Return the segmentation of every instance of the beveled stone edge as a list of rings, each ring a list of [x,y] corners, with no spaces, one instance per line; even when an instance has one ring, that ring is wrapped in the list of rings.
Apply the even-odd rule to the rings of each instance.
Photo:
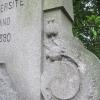
[[[61,9],[63,13],[64,13],[67,18],[68,16],[68,18],[73,24],[74,18],[71,17],[71,16],[66,10],[64,6],[61,6],[53,8],[43,9],[44,12],[46,12],[54,10]]]

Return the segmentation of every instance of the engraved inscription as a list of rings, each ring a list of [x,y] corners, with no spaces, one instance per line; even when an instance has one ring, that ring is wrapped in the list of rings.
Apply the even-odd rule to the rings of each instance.
[[[6,18],[0,19],[0,27],[6,26],[10,25],[10,17],[4,17]]]
[[[24,0],[11,0],[9,1],[3,2],[3,0],[0,4],[0,14],[4,14],[4,16],[0,16],[0,25],[1,31],[3,28],[3,32],[4,33],[0,32],[0,43],[7,43],[11,42],[12,34],[13,33],[9,31],[9,29],[10,26],[11,28],[11,22],[13,22],[13,20],[10,14],[8,16],[7,13],[13,9],[20,8],[24,6]],[[8,30],[7,32],[5,32],[5,28],[7,28]]]
[[[11,33],[6,33],[8,34],[0,34],[0,42],[10,42],[11,40]]]
[[[10,0],[12,1],[2,3],[1,5],[0,3],[0,13],[2,13],[12,9],[15,8],[23,6],[24,4],[23,0]]]

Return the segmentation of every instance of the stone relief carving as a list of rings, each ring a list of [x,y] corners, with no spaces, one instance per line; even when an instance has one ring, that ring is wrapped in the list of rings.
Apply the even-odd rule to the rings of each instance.
[[[17,92],[13,89],[13,85],[10,78],[8,73],[7,72],[5,65],[6,64],[0,64],[0,100],[18,100],[17,96]]]
[[[62,55],[63,55],[65,51],[63,47],[60,46],[60,44],[57,44],[62,41],[58,38],[57,39],[58,35],[58,25],[59,24],[55,23],[55,19],[53,18],[51,19],[50,19],[46,22],[48,23],[46,27],[46,38],[44,42],[44,45],[46,49],[46,58],[50,60],[50,61],[54,61],[61,60],[62,59]]]
[[[50,61],[49,66],[51,70],[52,71],[48,70],[50,71],[44,71],[44,72],[42,76],[42,90],[43,96],[44,96],[46,100],[52,100],[65,99],[69,99],[73,97],[79,90],[79,86],[80,80],[79,72],[77,67],[78,67],[76,63],[75,63],[73,59],[72,59],[66,55],[65,56],[65,51],[66,49],[62,46],[64,45],[57,44],[62,41],[58,38],[57,38],[59,34],[58,33],[58,25],[59,24],[55,23],[55,19],[53,17],[52,19],[47,21],[48,25],[46,27],[47,31],[46,29],[46,38],[44,43],[45,49],[45,53],[47,54],[45,54],[47,62],[48,61]]]
[[[67,48],[64,47],[63,42],[59,37],[58,26],[55,19],[53,18],[49,18],[45,27],[44,45],[44,55],[45,59],[44,70],[41,77],[41,90],[43,95],[45,99],[46,100],[95,100],[97,92],[96,94],[96,92],[95,79],[91,79],[91,76],[88,75],[85,81],[84,75],[81,73],[81,69],[80,67],[71,57],[67,56],[66,52]],[[87,89],[85,88],[86,86],[87,88]]]

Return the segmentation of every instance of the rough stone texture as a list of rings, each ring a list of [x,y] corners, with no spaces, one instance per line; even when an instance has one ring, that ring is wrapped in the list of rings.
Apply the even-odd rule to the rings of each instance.
[[[69,13],[69,14],[73,20],[72,5],[72,0],[44,0],[44,11],[45,9],[44,18],[44,34],[41,34],[41,25],[42,19],[41,21],[42,13],[42,0],[1,0],[0,3],[0,100],[100,100],[100,62],[96,56],[84,48],[84,47],[79,40],[74,38],[72,34],[72,23],[68,18],[65,13]],[[40,87],[41,89],[41,94],[44,96],[40,98]],[[43,49],[41,52],[41,44],[43,43],[42,48]],[[39,70],[42,69],[42,75]],[[40,74],[42,79],[40,81]],[[41,55],[44,57],[41,59]],[[65,11],[62,10],[63,7]],[[43,62],[43,67],[42,65]]]
[[[66,40],[68,36],[71,37],[69,36],[73,37],[72,28],[72,23],[71,22],[65,15],[61,10],[62,9],[55,9],[57,10],[52,10],[44,13],[44,28],[46,33],[48,33],[48,31],[56,32],[54,31],[59,32],[59,37],[63,39],[61,40],[65,39]],[[54,20],[54,23],[50,22],[52,23],[48,24],[48,20],[49,22],[50,20]]]
[[[6,19],[8,22],[0,24],[0,63],[4,63],[6,65],[7,71],[11,79],[14,84],[15,88],[19,98],[17,99],[20,100],[40,100],[40,78],[41,54],[41,21],[42,7],[42,0],[0,0],[0,21],[4,22],[3,21],[3,19],[7,18]],[[13,100],[8,98],[6,99],[2,99],[5,100]],[[10,23],[8,19],[10,18]],[[9,3],[10,1],[10,5],[9,7]],[[16,4],[15,2],[17,2],[17,6]],[[8,82],[9,84],[9,80],[10,80],[9,78]],[[1,93],[0,91],[0,95],[2,95]],[[5,87],[4,87],[5,89],[7,88]],[[2,100],[1,97],[0,100]],[[13,5],[14,3],[14,7]],[[8,39],[7,37],[8,35]]]
[[[51,67],[49,68],[43,72],[42,79],[42,86],[41,84],[43,93],[43,95],[47,96],[47,97],[44,98],[48,98],[49,95],[49,99],[50,98],[53,98],[52,93],[56,98],[63,99],[69,99],[73,97],[79,90],[80,82],[80,78],[79,73],[77,67],[73,62],[72,64],[69,60],[68,62],[67,59],[63,58],[63,60],[61,61],[55,61],[55,62],[48,65],[48,62],[46,66]],[[47,95],[45,94],[49,94]]]
[[[73,14],[73,3],[72,2],[74,1],[70,0],[44,0],[44,5],[43,9],[46,10],[48,10],[56,8],[60,8],[60,7],[65,9],[66,11],[72,19],[73,20],[74,19]]]
[[[81,42],[77,39],[73,37],[71,29],[72,28],[72,24],[65,15],[60,9],[56,9],[54,10],[49,10],[44,13],[44,64],[43,71],[41,79],[41,91],[43,95],[44,99],[42,100],[99,100],[100,98],[100,76],[99,78],[100,72],[100,60],[93,54],[86,49],[84,47]]]
[[[0,100],[18,100],[18,96],[16,90],[14,90],[14,86],[10,78],[8,72],[7,74],[7,70],[5,64],[0,64]]]

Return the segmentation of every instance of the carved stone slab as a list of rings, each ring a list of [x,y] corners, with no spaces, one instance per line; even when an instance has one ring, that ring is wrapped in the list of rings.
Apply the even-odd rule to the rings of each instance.
[[[74,1],[70,0],[44,0],[44,8],[43,6],[44,11],[47,10],[45,11],[57,8],[62,8],[63,10],[63,7],[73,21],[74,17],[73,16],[73,7],[72,2]]]
[[[40,100],[40,77],[41,71],[40,73],[41,61],[41,36],[42,12],[42,0],[0,0],[0,62],[4,62],[5,63],[8,70],[9,74],[11,78],[14,82],[14,84],[18,92],[20,100]],[[0,93],[1,95],[1,91]]]
[[[41,89],[44,99],[42,100],[99,100],[100,98],[100,74],[100,61],[97,57],[87,50],[84,47],[81,42],[77,39],[70,35],[68,35],[72,33],[70,30],[72,29],[68,26],[70,25],[71,27],[71,24],[70,23],[66,24],[68,22],[67,17],[63,16],[64,15],[61,10],[57,9],[53,9],[55,10],[47,10],[44,15],[45,15],[44,21],[45,25],[44,30],[44,60],[43,73],[41,78],[41,82],[42,86]],[[74,78],[70,79],[70,76]],[[74,62],[74,66],[72,65]],[[74,79],[78,79],[77,81]],[[70,82],[73,81],[72,83]],[[75,88],[70,88],[73,87]]]
[[[73,97],[74,97],[79,90],[80,84],[80,77],[78,69],[74,64],[66,60],[65,61],[61,61],[61,62],[56,61],[53,63],[48,65],[46,65],[50,67],[50,69],[44,71],[43,75],[42,76],[42,87],[41,89],[45,98],[45,100],[52,100],[48,98],[52,98],[65,99],[69,99]]]

